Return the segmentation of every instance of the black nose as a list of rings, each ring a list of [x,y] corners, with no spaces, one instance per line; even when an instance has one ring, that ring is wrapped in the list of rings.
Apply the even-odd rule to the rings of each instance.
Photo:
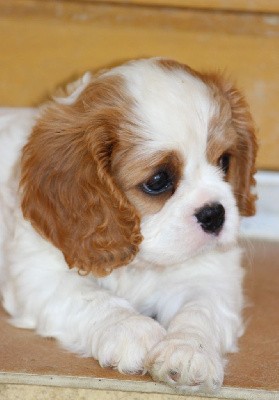
[[[198,222],[206,233],[211,233],[217,235],[219,234],[224,223],[225,219],[225,210],[221,203],[214,203],[210,204],[207,204],[201,208],[196,211],[195,216],[196,217]]]

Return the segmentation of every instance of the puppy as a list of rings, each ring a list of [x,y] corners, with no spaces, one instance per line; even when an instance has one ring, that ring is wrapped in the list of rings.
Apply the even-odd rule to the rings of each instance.
[[[174,61],[154,58],[130,62],[94,76],[87,74],[68,89],[68,93],[38,110],[5,111],[1,114],[0,151],[1,290],[4,308],[11,316],[11,322],[18,327],[34,329],[39,335],[55,337],[64,348],[81,355],[97,359],[102,367],[112,367],[125,374],[148,372],[156,379],[182,390],[194,389],[213,390],[222,386],[226,353],[236,351],[238,338],[243,332],[241,313],[243,307],[241,253],[237,243],[239,216],[253,216],[255,197],[251,192],[257,146],[252,119],[246,101],[237,89],[218,74],[202,74]]]

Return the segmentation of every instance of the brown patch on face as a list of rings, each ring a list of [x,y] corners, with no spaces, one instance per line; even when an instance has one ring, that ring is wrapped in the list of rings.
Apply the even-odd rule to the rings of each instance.
[[[74,104],[68,105],[51,104],[46,109],[34,128],[28,142],[23,151],[21,184],[22,194],[22,209],[24,217],[29,220],[37,231],[62,251],[70,268],[75,267],[86,272],[92,272],[98,276],[107,275],[113,269],[129,263],[135,256],[142,238],[140,232],[140,220],[138,214],[121,189],[116,183],[111,171],[111,167],[113,154],[119,143],[119,131],[124,138],[131,136],[130,117],[129,113],[132,100],[124,92],[122,79],[118,77],[103,77],[88,85]]]
[[[256,196],[251,192],[251,188],[255,185],[254,175],[256,171],[255,166],[255,161],[258,148],[255,133],[255,129],[252,117],[247,103],[241,92],[228,80],[219,73],[200,73],[183,64],[170,60],[158,60],[158,64],[163,68],[170,71],[177,70],[182,70],[205,83],[208,87],[212,96],[212,100],[218,107],[218,111],[213,117],[209,125],[207,156],[210,163],[217,166],[221,156],[225,154],[230,154],[230,164],[226,179],[232,184],[240,213],[242,216],[251,216],[255,214],[255,204]]]
[[[115,163],[115,168],[118,172],[116,176],[117,181],[132,204],[134,204],[141,217],[147,215],[159,212],[165,204],[168,199],[172,196],[178,185],[182,174],[183,166],[182,157],[175,151],[161,151],[151,155],[146,155],[142,148],[135,148],[124,156],[122,155]],[[154,196],[146,193],[142,189],[142,184],[147,182],[160,171],[165,171],[172,177],[173,183],[173,188],[163,193]]]

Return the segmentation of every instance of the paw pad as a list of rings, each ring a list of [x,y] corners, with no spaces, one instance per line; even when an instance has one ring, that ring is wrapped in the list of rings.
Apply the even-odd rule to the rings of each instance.
[[[178,382],[181,376],[181,375],[178,371],[174,370],[169,370],[168,374],[171,380],[175,382]]]

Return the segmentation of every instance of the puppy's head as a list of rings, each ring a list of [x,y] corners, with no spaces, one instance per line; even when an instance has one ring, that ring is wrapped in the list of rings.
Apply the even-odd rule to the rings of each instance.
[[[108,274],[113,269],[131,262],[135,256],[148,262],[163,264],[172,264],[182,262],[208,247],[232,243],[236,237],[239,215],[253,215],[255,198],[249,190],[254,183],[253,179],[256,145],[253,125],[247,104],[238,90],[217,74],[200,74],[181,64],[159,59],[135,61],[113,69],[93,78],[87,77],[65,98],[58,99],[46,108],[37,122],[23,152],[21,185],[22,191],[22,209],[25,218],[29,220],[37,231],[62,251],[69,266],[100,276]]]

